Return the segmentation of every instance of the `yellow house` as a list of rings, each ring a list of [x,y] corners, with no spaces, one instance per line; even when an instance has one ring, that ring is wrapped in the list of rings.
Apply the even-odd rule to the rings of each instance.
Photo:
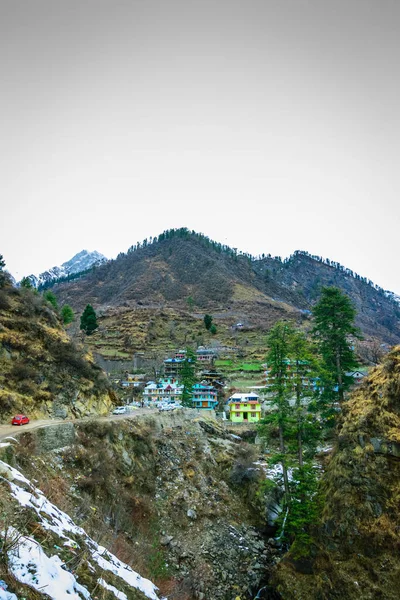
[[[261,406],[259,396],[252,392],[250,393],[236,393],[231,396],[228,401],[230,410],[230,420],[233,422],[258,422],[261,418]]]

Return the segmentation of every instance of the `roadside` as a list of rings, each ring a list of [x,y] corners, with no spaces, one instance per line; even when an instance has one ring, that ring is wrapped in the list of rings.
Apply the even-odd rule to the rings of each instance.
[[[76,423],[89,421],[94,419],[98,421],[111,421],[125,419],[133,419],[141,415],[146,414],[157,413],[158,409],[142,408],[138,408],[138,409],[127,414],[115,415],[111,415],[103,417],[87,417],[80,419],[44,419],[33,421],[26,425],[20,426],[13,426],[9,424],[4,424],[0,425],[0,441],[9,436],[14,437],[26,431],[57,425],[61,425],[67,423]]]

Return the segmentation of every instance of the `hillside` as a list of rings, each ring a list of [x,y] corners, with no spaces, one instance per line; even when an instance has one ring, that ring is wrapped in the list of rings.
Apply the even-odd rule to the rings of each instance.
[[[54,286],[54,291],[58,297],[80,311],[89,302],[105,316],[114,308],[135,309],[144,307],[157,314],[160,309],[170,308],[188,314],[202,314],[206,311],[226,319],[230,326],[241,319],[246,326],[259,328],[260,332],[265,332],[265,325],[285,316],[300,319],[305,318],[312,305],[316,301],[323,286],[334,285],[347,292],[357,309],[357,323],[366,337],[374,337],[389,344],[400,342],[400,308],[396,300],[367,280],[338,265],[298,251],[286,261],[268,256],[256,259],[210,240],[204,236],[183,229],[166,232],[153,240],[133,247],[126,253],[71,282],[59,283]]]
[[[89,420],[85,422],[64,424],[21,434],[18,444],[0,445],[0,530],[15,527],[22,537],[9,551],[8,566],[0,559],[0,579],[6,579],[10,592],[18,593],[18,598],[48,598],[43,592],[48,591],[51,598],[90,598],[138,600],[146,598],[176,600],[224,600],[239,597],[243,600],[252,600],[263,583],[265,571],[276,558],[274,549],[269,548],[259,529],[263,522],[262,504],[257,493],[265,475],[252,464],[258,455],[257,448],[224,430],[216,421],[187,410],[171,415],[145,415],[135,418],[110,422]],[[70,595],[54,593],[55,584],[70,590]],[[21,582],[36,588],[37,596],[32,594]],[[48,564],[54,574],[53,582],[48,580]],[[61,564],[65,570],[65,578],[61,581]],[[25,557],[31,549],[30,560]]]
[[[338,441],[322,481],[323,509],[321,522],[314,532],[314,543],[310,556],[300,559],[290,554],[283,559],[277,570],[276,583],[284,600],[294,600],[299,598],[339,600],[372,600],[378,598],[396,600],[399,596],[399,574],[400,522],[398,509],[400,496],[400,347],[396,347],[386,358],[383,364],[376,368],[346,403],[342,421],[338,430]]]
[[[113,393],[105,376],[99,367],[77,346],[69,339],[58,315],[50,304],[39,294],[33,290],[5,285],[0,290],[0,417],[2,422],[7,422],[13,414],[20,412],[27,413],[31,418],[50,417],[84,416],[95,413],[107,413],[114,402]]]

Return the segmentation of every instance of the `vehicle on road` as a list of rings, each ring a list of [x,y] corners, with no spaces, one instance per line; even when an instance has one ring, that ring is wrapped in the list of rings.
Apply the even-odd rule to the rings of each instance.
[[[13,417],[11,424],[20,426],[29,423],[29,419],[26,415],[20,414],[18,414]]]
[[[116,407],[112,412],[112,414],[117,415],[121,414],[125,414],[129,411],[128,410],[126,406],[118,406],[120,407]]]
[[[173,402],[167,402],[159,405],[159,411],[169,411],[177,409],[182,408],[180,404]]]

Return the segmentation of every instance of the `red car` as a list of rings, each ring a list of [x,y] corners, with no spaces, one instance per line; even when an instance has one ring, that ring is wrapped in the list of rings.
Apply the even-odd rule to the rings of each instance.
[[[15,416],[14,417],[12,420],[12,425],[22,425],[27,424],[29,423],[29,419],[27,416],[20,414]]]

